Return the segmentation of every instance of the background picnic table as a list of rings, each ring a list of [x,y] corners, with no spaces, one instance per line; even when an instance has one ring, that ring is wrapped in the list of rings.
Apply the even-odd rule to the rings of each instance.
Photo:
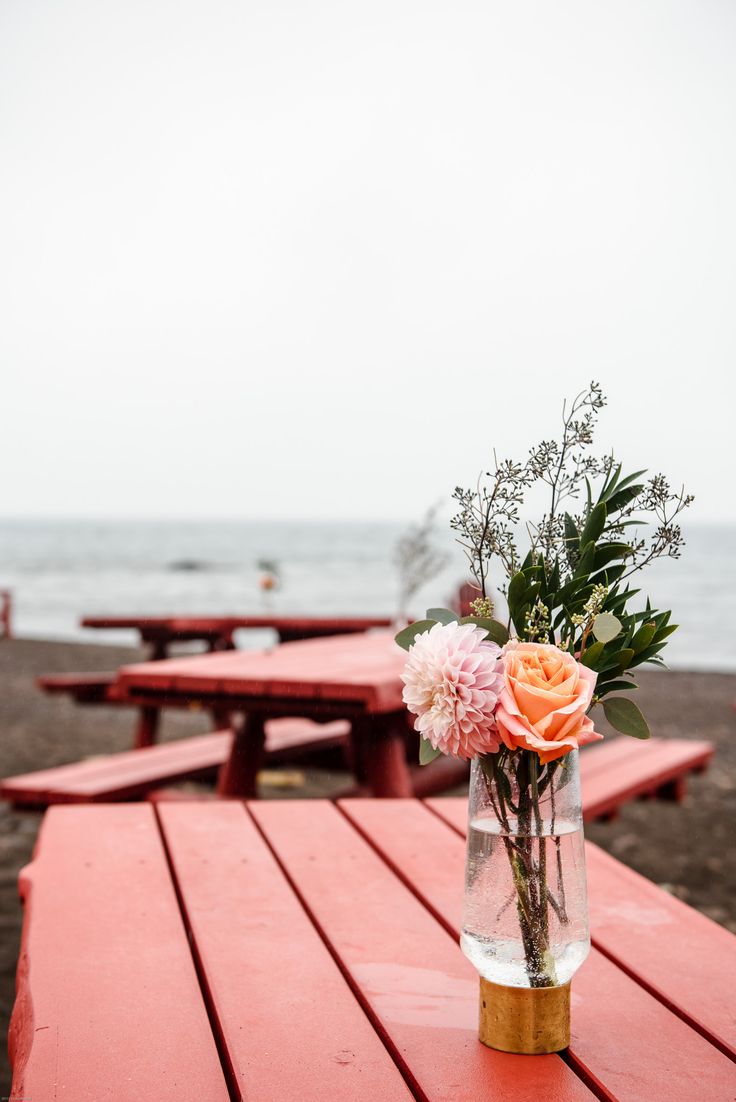
[[[142,643],[149,646],[151,659],[166,658],[173,643],[189,641],[203,642],[212,650],[232,649],[235,630],[274,630],[281,643],[319,637],[365,632],[370,629],[391,626],[391,617],[286,615],[265,613],[256,615],[230,616],[148,616],[144,615],[114,616],[85,616],[80,622],[82,627],[100,630],[136,630]]]
[[[478,976],[458,948],[465,842],[454,824],[463,806],[453,801],[397,801],[185,804],[53,808],[44,819],[37,856],[21,881],[26,910],[18,992],[11,1033],[15,1097],[93,1102],[106,1095],[125,1102],[151,1097],[160,1102],[297,1102],[326,1099],[479,1102],[593,1102],[725,1102],[736,1095],[736,938],[587,843],[593,951],[573,981],[572,1044],[566,1056],[518,1057],[492,1051],[477,1042]]]
[[[193,702],[214,712],[243,711],[246,719],[236,730],[229,762],[220,777],[219,792],[224,795],[253,795],[264,744],[264,722],[269,717],[304,716],[322,721],[335,718],[350,719],[357,772],[364,773],[369,790],[375,795],[402,796],[412,795],[412,781],[406,756],[407,714],[402,698],[400,674],[405,664],[405,653],[386,632],[376,632],[287,643],[269,652],[227,652],[138,664],[120,669],[116,686],[122,697],[148,707],[185,706]]]

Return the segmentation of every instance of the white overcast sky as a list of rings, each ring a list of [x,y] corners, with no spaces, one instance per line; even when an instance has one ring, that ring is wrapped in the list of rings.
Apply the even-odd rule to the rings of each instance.
[[[663,470],[697,494],[696,518],[736,520],[733,461],[736,331],[736,4],[731,0],[589,0],[529,3],[504,0],[298,0],[0,0],[0,514],[7,516],[414,517],[487,464],[491,449],[518,455],[556,428],[561,399],[597,377],[610,397],[599,436],[628,463]]]

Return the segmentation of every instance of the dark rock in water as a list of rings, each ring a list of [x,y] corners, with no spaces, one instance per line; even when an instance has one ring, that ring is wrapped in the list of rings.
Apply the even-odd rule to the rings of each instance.
[[[178,560],[168,564],[168,569],[174,571],[203,571],[209,569],[209,564],[203,561],[183,559],[184,560]]]

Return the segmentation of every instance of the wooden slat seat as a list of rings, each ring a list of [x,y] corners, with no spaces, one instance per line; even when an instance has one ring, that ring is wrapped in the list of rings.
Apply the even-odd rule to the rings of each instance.
[[[644,743],[623,737],[609,740],[581,752],[580,761],[583,813],[585,821],[611,817],[625,804],[639,798],[660,797],[681,800],[685,794],[689,774],[703,772],[714,754],[714,745],[706,741],[674,739],[652,739]],[[440,798],[436,804],[445,818],[464,832],[468,802],[462,797]]]
[[[635,799],[657,796],[663,798],[682,800],[685,796],[688,774],[705,771],[714,753],[714,745],[706,741],[656,738],[643,742],[624,737],[614,739],[586,749],[580,754],[580,763],[584,818],[588,821],[613,816],[621,806]]]
[[[43,691],[51,695],[68,695],[80,703],[121,703],[120,696],[113,691],[117,676],[115,672],[104,672],[100,673],[77,673],[44,675],[37,678],[36,683]]]
[[[0,796],[17,806],[38,807],[61,803],[91,803],[135,798],[161,786],[188,779],[203,779],[214,774],[229,758],[233,736],[231,731],[226,730],[178,740],[139,750],[124,752],[12,777],[0,782]],[[286,718],[269,721],[266,725],[265,760],[278,761],[300,751],[322,749],[345,744],[349,735],[349,723],[340,720],[321,725],[307,719]]]

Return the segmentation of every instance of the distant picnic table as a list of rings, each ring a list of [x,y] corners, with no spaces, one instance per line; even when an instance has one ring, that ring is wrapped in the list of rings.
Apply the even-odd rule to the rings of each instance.
[[[142,643],[149,646],[151,659],[167,658],[172,643],[193,641],[204,642],[210,650],[225,650],[234,648],[233,634],[240,629],[272,629],[282,643],[318,637],[358,633],[374,628],[389,627],[392,622],[391,617],[341,616],[321,617],[302,615],[265,614],[230,616],[162,616],[130,615],[126,616],[106,615],[85,616],[80,622],[82,627],[100,630],[125,629],[137,631]]]
[[[533,1098],[551,1102],[724,1102],[736,1096],[736,938],[588,842],[587,857],[593,950],[572,983],[572,1046],[563,1056],[509,1057],[477,1042],[478,975],[458,948],[464,856],[461,816],[464,800],[407,801],[276,801],[54,807],[45,816],[34,860],[21,878],[26,917],[9,1044],[14,1073],[11,1098],[178,1102],[375,1102],[527,1102]]]

